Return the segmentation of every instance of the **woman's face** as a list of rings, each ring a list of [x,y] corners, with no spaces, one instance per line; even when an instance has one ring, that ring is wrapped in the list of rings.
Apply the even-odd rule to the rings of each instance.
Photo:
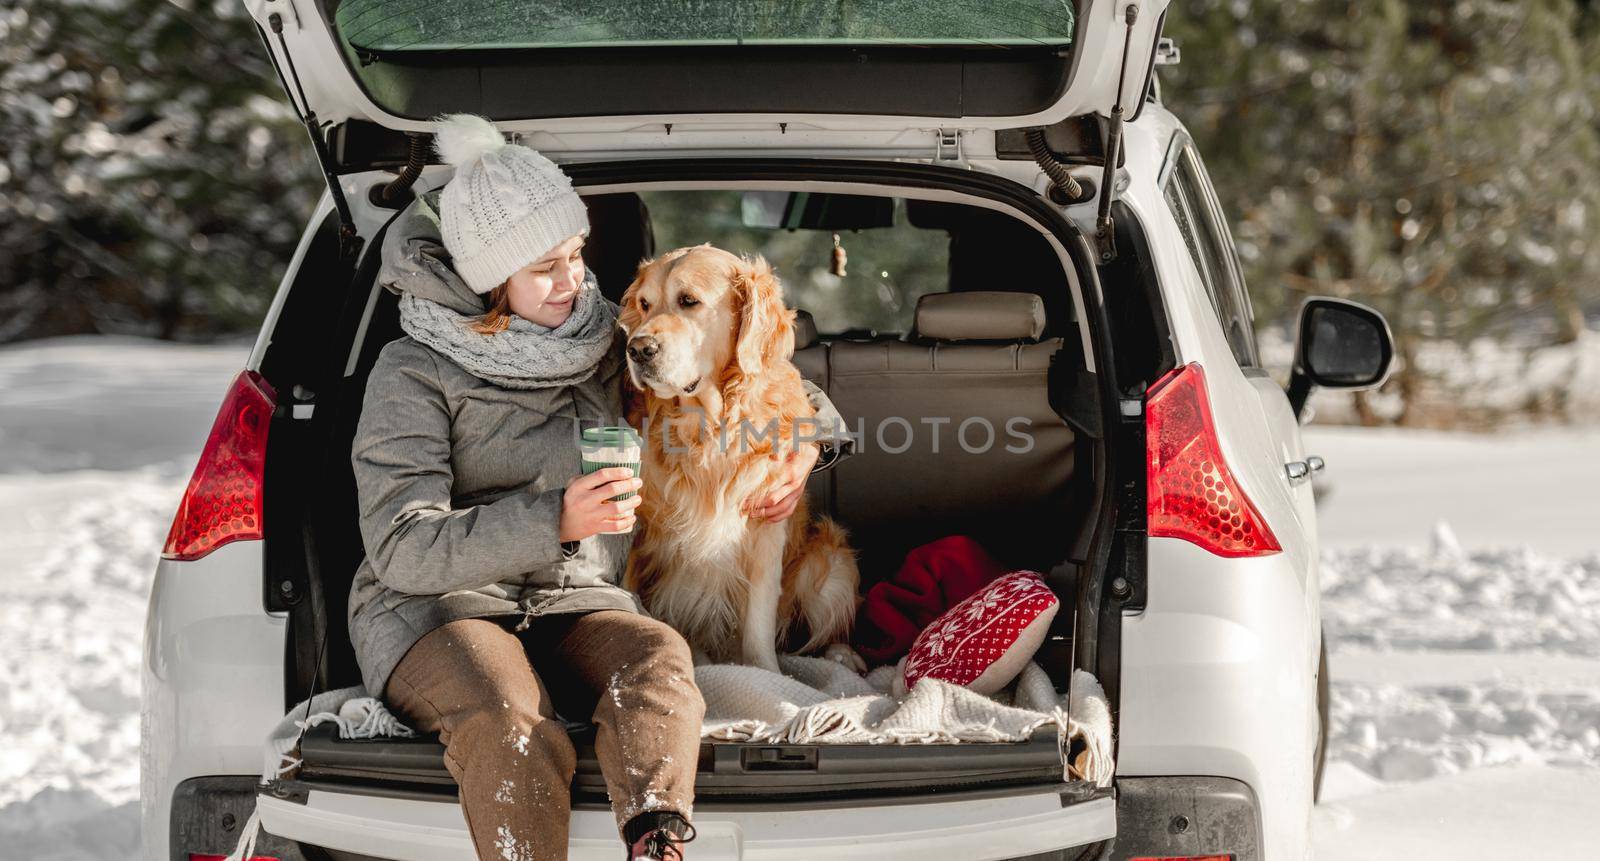
[[[580,253],[583,246],[582,234],[568,238],[543,256],[514,273],[507,281],[508,302],[511,311],[521,317],[545,327],[554,328],[566,321],[574,306],[576,295],[585,277],[585,267]]]

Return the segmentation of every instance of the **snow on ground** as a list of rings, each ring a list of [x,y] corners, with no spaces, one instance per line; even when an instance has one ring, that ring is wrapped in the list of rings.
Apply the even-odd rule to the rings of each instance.
[[[1572,430],[1537,430],[1498,435],[1314,427],[1307,432],[1306,449],[1328,460],[1319,514],[1323,543],[1323,613],[1330,651],[1332,729],[1323,801],[1313,819],[1318,859],[1512,858],[1587,857],[1600,843],[1585,825],[1600,806],[1600,524],[1600,505],[1590,491],[1600,474],[1600,433]]]
[[[1600,485],[1600,433],[1531,431],[1499,436],[1312,428],[1306,449],[1328,460],[1321,516],[1334,717],[1325,800],[1314,816],[1314,839],[1321,859],[1584,857],[1598,845],[1587,824],[1600,802],[1600,531],[1590,489]],[[71,338],[0,349],[0,644],[0,738],[0,856],[59,860],[135,856],[137,845],[138,659],[149,576],[179,494],[226,386],[248,354],[248,345],[176,346],[132,339]]]
[[[1594,817],[1600,798],[1600,769],[1563,769],[1544,767],[1508,766],[1476,769],[1453,777],[1393,785],[1390,789],[1320,806],[1313,827],[1317,861],[1430,861],[1434,859],[1498,861],[1547,861],[1595,857],[1598,841],[1594,832]]]
[[[1410,781],[1495,765],[1600,766],[1600,554],[1565,563],[1524,549],[1462,553],[1438,548],[1332,551],[1324,556],[1324,616],[1330,643],[1330,677],[1333,681],[1330,757],[1385,782]]]
[[[193,461],[208,432],[225,388],[247,359],[251,345],[241,342],[215,346],[179,345],[134,338],[70,337],[41,340],[0,350],[0,472],[52,472],[70,469],[130,469],[175,459]]]
[[[11,566],[0,582],[0,672],[7,680],[0,702],[0,736],[8,740],[0,755],[0,856],[19,858],[118,857],[137,844],[140,639],[151,571],[183,482],[176,469],[144,468],[123,472],[80,471],[46,476],[0,476],[0,512],[6,513],[3,540]],[[23,534],[13,541],[14,518],[21,514]]]
[[[1529,545],[1543,553],[1571,556],[1600,551],[1600,428],[1527,430],[1499,435],[1456,432],[1312,426],[1305,434],[1305,453],[1322,456],[1328,464],[1320,484],[1319,524],[1325,546],[1424,545],[1436,521],[1446,521],[1466,547]]]
[[[0,349],[0,543],[5,559],[0,576],[0,739],[0,857],[42,861],[136,856],[138,844],[139,655],[150,576],[179,496],[228,382],[248,355],[248,346],[182,347],[132,339],[68,338]]]

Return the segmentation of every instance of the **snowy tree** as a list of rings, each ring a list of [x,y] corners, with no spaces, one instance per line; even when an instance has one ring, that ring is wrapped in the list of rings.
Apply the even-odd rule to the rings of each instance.
[[[277,84],[255,29],[236,0],[186,7],[160,0],[103,3],[21,0],[0,13],[0,121],[8,131],[0,141],[0,341],[43,334],[86,332],[134,333],[168,338],[201,336],[249,327],[259,320],[322,185],[310,148]]]
[[[1420,381],[1414,353],[1423,339],[1521,338],[1529,343],[1571,340],[1583,331],[1583,309],[1599,301],[1600,136],[1596,122],[1596,63],[1583,49],[1579,5],[1572,0],[1379,0],[1358,4],[1320,0],[1177,0],[1168,13],[1167,30],[1183,47],[1184,64],[1162,73],[1167,95],[1200,142],[1234,225],[1258,307],[1268,322],[1285,322],[1305,294],[1330,294],[1369,302],[1384,311],[1394,326],[1403,366],[1391,384],[1408,406]]]

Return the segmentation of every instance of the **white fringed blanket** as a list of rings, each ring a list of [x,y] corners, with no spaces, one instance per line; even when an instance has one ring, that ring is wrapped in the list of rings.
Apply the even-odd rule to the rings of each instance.
[[[694,676],[708,707],[701,735],[711,740],[797,744],[934,744],[1026,741],[1041,726],[1055,724],[1066,742],[1081,741],[1084,748],[1073,764],[1073,776],[1107,786],[1112,776],[1112,731],[1108,707],[1099,682],[1087,672],[1075,671],[1068,696],[1058,697],[1044,671],[1031,661],[1014,683],[992,698],[936,679],[925,679],[900,698],[889,693],[896,667],[881,667],[864,677],[831,660],[788,655],[780,657],[783,675],[753,667],[727,664],[697,666]],[[326,722],[337,723],[342,738],[411,737],[415,734],[360,686],[319,693],[309,707],[302,701],[272,730],[264,746],[263,783],[296,768],[299,737],[305,729]]]
[[[1090,673],[1075,672],[1068,697],[1058,697],[1044,671],[1031,661],[1014,684],[993,699],[936,679],[925,679],[900,698],[889,694],[896,667],[881,667],[864,677],[833,661],[799,656],[780,656],[781,674],[743,665],[703,665],[696,668],[696,679],[707,705],[702,737],[716,740],[797,744],[934,744],[1024,741],[1039,727],[1055,724],[1064,743],[1081,740],[1084,748],[1072,764],[1072,776],[1108,786],[1113,772],[1110,717],[1102,688]]]

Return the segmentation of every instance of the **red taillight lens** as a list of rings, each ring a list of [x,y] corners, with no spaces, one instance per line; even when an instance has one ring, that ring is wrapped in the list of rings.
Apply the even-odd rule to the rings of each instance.
[[[1258,556],[1280,551],[1280,545],[1251,501],[1243,494],[1221,455],[1201,366],[1191,363],[1165,376],[1148,390],[1146,402],[1147,448],[1147,504],[1149,536],[1181,538],[1223,557]]]
[[[256,371],[241,371],[229,389],[177,511],[162,554],[165,559],[188,561],[198,559],[230,541],[263,538],[263,478],[267,438],[276,392]]]

